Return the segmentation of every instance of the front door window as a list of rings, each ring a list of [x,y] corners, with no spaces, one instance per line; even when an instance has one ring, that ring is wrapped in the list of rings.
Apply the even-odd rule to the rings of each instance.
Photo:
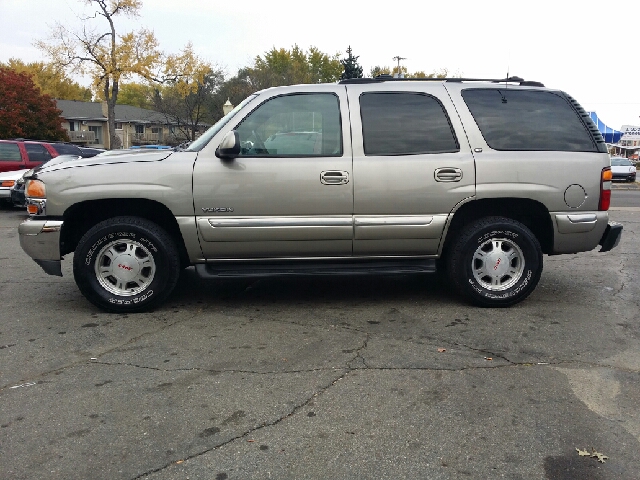
[[[239,135],[242,148],[239,156],[244,157],[278,156],[283,157],[291,156],[300,157],[329,157],[342,155],[342,147],[341,124],[338,99],[336,95],[328,93],[317,93],[280,96],[265,102],[246,118],[236,129]]]

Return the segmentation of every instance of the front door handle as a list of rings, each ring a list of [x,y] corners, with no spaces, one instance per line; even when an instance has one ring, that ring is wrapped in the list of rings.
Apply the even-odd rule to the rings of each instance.
[[[320,175],[320,180],[322,184],[331,185],[338,185],[347,184],[349,181],[349,173],[345,171],[323,171]]]
[[[436,169],[434,173],[434,177],[437,182],[457,182],[461,180],[463,176],[462,170],[460,168],[446,167]]]

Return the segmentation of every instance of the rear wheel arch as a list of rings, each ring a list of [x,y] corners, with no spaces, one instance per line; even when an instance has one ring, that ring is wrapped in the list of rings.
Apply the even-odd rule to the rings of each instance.
[[[470,223],[484,217],[497,216],[512,219],[525,225],[534,235],[540,244],[543,253],[548,254],[553,251],[554,229],[548,209],[540,202],[530,199],[507,197],[509,198],[500,198],[473,200],[462,205],[456,210],[448,227],[443,245],[442,256],[445,256],[464,227]]]

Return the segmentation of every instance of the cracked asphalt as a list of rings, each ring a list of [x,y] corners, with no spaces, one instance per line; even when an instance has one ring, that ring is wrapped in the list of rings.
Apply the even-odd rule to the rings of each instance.
[[[1,479],[315,479],[319,478],[540,479],[640,479],[640,207],[612,208],[611,218],[624,224],[623,240],[615,250],[544,258],[545,267],[539,287],[524,303],[508,309],[479,309],[466,304],[439,284],[436,276],[265,279],[259,280],[200,280],[192,269],[186,270],[169,302],[154,312],[131,315],[106,314],[85,301],[73,282],[70,259],[64,259],[62,278],[47,276],[19,247],[16,228],[24,216],[18,210],[0,210],[0,470]],[[578,454],[576,448],[609,456],[605,463]]]

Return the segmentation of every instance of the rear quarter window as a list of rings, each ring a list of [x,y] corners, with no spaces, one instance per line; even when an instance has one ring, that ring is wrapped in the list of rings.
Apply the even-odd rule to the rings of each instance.
[[[493,89],[466,89],[462,91],[462,96],[488,145],[495,150],[543,151],[598,152],[597,147],[587,129],[567,100],[554,92],[500,88]]]
[[[14,161],[19,162],[22,160],[21,155],[18,144],[14,143],[0,143],[0,161]]]

